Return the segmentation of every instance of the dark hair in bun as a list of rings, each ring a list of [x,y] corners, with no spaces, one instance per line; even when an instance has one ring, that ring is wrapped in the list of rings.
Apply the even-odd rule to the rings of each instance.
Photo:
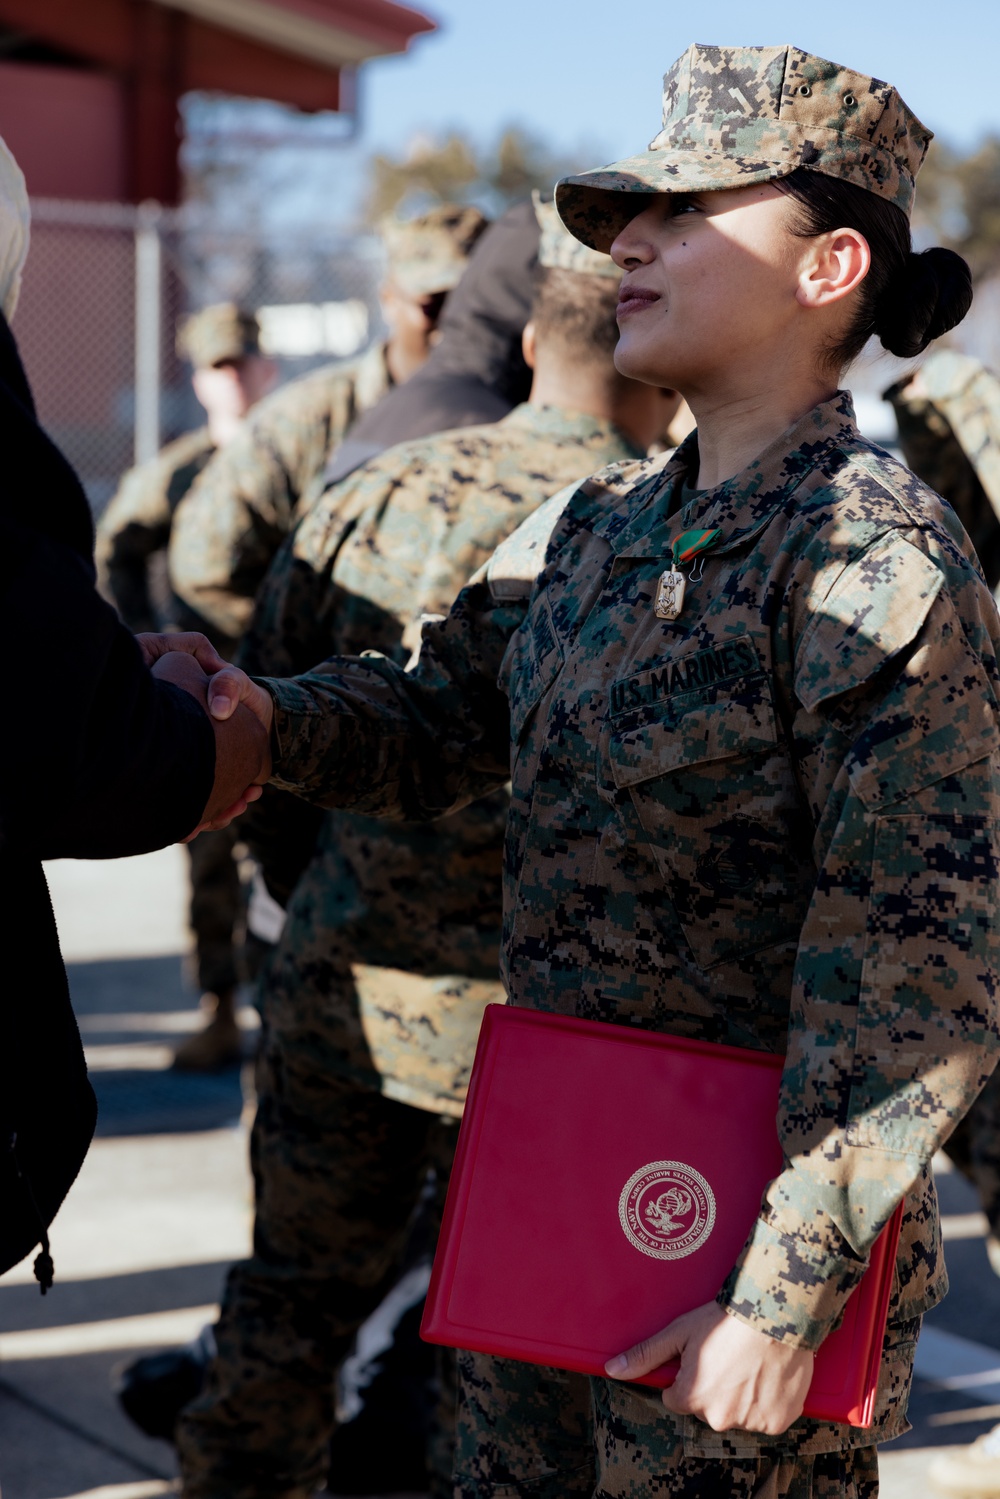
[[[802,211],[794,232],[809,238],[849,226],[865,236],[871,251],[871,268],[859,290],[856,318],[835,347],[829,350],[830,363],[839,369],[854,360],[874,334],[890,353],[908,359],[921,353],[931,341],[957,325],[968,312],[972,299],[972,279],[968,264],[957,254],[941,247],[915,254],[912,250],[909,222],[901,208],[865,188],[801,167],[774,184],[794,198]]]

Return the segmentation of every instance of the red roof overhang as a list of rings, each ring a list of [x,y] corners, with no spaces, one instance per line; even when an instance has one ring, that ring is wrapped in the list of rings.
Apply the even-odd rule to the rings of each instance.
[[[124,129],[129,166],[126,194],[134,202],[147,197],[175,202],[179,191],[177,104],[184,92],[198,90],[274,100],[306,111],[351,109],[353,103],[352,74],[357,65],[371,59],[405,51],[415,36],[435,30],[435,23],[420,12],[391,0],[0,0],[0,24],[27,41],[41,42],[79,63],[112,75],[123,88],[128,115]]]
[[[153,0],[149,8],[187,23],[183,38],[178,34],[176,70],[180,88],[209,89],[275,99],[308,109],[338,108],[336,73],[372,58],[405,51],[414,37],[437,29],[431,19],[392,0]],[[129,0],[0,0],[0,24],[117,73],[130,73],[135,66],[137,25],[146,6]],[[273,77],[273,87],[265,86],[269,70]]]
[[[156,0],[159,4],[194,16],[214,26],[313,61],[332,66],[354,65],[375,56],[404,52],[414,37],[436,29],[433,21],[418,12],[389,0]]]

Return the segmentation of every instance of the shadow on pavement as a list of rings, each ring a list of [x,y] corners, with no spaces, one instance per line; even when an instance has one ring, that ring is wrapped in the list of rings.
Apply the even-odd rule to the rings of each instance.
[[[198,1026],[195,998],[184,982],[183,959],[174,956],[95,961],[68,965],[70,991],[89,1055],[99,1062],[101,1048],[147,1042],[172,1049]],[[233,1125],[239,1120],[243,1104],[239,1066],[211,1075],[174,1072],[166,1067],[105,1067],[93,1066],[90,1074],[99,1104],[97,1137],[203,1131]],[[164,1032],[152,1022],[172,1012],[191,1014],[190,1028]],[[100,1016],[104,1023],[96,1034],[86,1022]],[[142,1016],[150,1017],[150,1027],[142,1029]],[[122,1016],[122,1028],[115,1027],[115,1016]]]
[[[0,1284],[0,1329],[5,1334],[71,1324],[99,1323],[106,1320],[157,1313],[213,1303],[218,1299],[231,1260],[220,1260],[132,1272],[85,1280],[59,1278],[58,1293],[41,1299],[36,1283]]]

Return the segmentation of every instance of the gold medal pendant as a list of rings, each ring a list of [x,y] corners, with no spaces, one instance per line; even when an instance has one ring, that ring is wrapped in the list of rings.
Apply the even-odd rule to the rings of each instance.
[[[670,569],[661,574],[659,581],[654,606],[655,616],[665,620],[676,620],[682,612],[685,592],[685,577],[678,569]]]

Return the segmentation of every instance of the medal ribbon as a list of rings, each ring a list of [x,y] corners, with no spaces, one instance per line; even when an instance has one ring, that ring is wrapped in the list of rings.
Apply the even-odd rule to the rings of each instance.
[[[684,532],[673,541],[671,549],[672,560],[675,568],[682,564],[690,562],[697,555],[711,550],[722,538],[722,528],[704,529],[693,528]]]

